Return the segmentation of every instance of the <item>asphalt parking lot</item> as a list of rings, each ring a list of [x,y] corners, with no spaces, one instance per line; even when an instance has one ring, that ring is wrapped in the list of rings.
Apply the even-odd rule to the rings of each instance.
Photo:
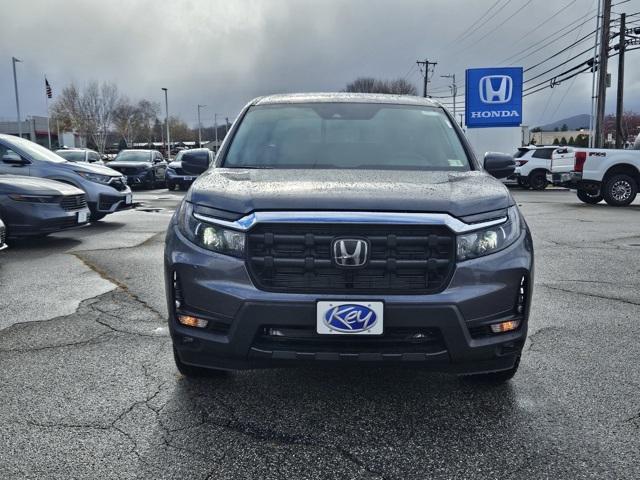
[[[187,478],[192,479],[284,478],[361,479],[488,478],[640,478],[640,469],[640,235],[640,201],[628,208],[584,205],[569,191],[513,192],[533,232],[536,250],[536,278],[529,336],[520,370],[513,381],[503,386],[478,385],[447,376],[397,369],[300,369],[238,372],[219,378],[188,380],[175,371],[166,325],[162,272],[163,237],[166,224],[183,193],[156,190],[134,194],[138,209],[113,215],[96,225],[16,245],[0,254],[0,478]]]

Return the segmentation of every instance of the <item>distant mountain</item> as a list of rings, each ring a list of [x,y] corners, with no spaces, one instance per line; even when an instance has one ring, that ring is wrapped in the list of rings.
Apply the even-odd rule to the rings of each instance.
[[[590,114],[580,114],[553,122],[539,127],[543,131],[554,131],[557,127],[559,131],[565,123],[569,130],[578,130],[582,128],[588,128],[590,121]]]

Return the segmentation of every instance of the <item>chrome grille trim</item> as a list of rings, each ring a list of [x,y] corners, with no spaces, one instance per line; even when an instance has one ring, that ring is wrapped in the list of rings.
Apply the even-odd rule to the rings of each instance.
[[[507,216],[480,223],[468,224],[448,214],[437,213],[375,212],[331,211],[262,211],[249,214],[235,221],[228,221],[196,213],[192,214],[199,220],[228,228],[243,231],[247,231],[259,223],[339,223],[405,225],[443,225],[458,234],[479,230],[507,222]]]

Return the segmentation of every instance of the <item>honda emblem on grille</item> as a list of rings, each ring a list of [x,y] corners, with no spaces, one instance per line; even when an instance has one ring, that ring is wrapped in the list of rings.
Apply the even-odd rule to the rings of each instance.
[[[369,257],[369,244],[367,240],[354,238],[340,238],[334,240],[332,244],[332,250],[334,262],[339,266],[344,267],[362,267],[366,265]]]

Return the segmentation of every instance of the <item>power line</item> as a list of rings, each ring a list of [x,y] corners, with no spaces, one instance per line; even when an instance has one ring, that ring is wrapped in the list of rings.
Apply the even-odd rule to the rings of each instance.
[[[478,39],[474,40],[472,43],[476,45],[490,35],[494,33],[499,28],[514,17],[523,10],[530,4],[531,4],[533,0],[527,0],[526,3],[519,8],[511,15],[505,19],[499,24],[490,30],[484,35]],[[509,1],[503,8],[509,3]],[[470,43],[467,47],[471,45]]]
[[[499,63],[506,63],[512,60],[522,61],[523,60],[561,39],[571,34],[574,30],[567,30],[576,23],[581,21],[586,17],[592,14],[595,9],[593,10],[574,21],[563,27],[559,30],[549,35],[549,38],[553,37],[560,33],[565,32],[564,34],[554,39],[553,39],[536,49],[522,57],[518,56],[534,48],[539,44],[538,43],[534,44],[503,60]],[[582,27],[581,26],[596,18],[596,14],[588,18],[574,28]]]
[[[474,27],[487,17],[491,12],[499,3],[504,0],[496,0],[487,11],[474,22],[459,34],[457,37],[447,44],[447,47],[455,43],[463,40],[467,38],[475,32]]]
[[[519,40],[515,42],[512,46],[516,45],[524,39],[529,37],[530,34],[537,31],[540,27],[544,25],[556,16],[574,4],[578,0],[573,0],[548,17],[529,31],[521,35]]]
[[[564,48],[558,52],[532,66],[525,69],[525,72],[532,70],[552,59],[560,55],[566,51],[574,47],[594,35],[596,31],[595,30],[590,33],[584,36],[570,45]],[[591,50],[591,46],[589,49],[587,49],[584,53]],[[571,59],[566,60],[570,61]]]

